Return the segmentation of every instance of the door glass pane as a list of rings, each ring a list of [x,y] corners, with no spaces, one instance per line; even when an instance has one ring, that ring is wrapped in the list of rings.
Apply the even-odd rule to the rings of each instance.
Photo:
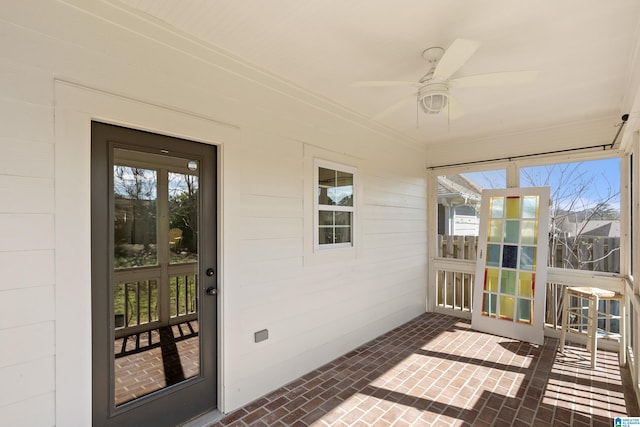
[[[516,196],[512,197],[507,197],[507,213],[506,217],[509,218],[520,218],[520,197]]]
[[[498,284],[499,270],[492,268],[487,268],[485,271],[485,290],[492,292],[498,292]]]
[[[501,242],[503,235],[503,220],[495,220],[493,219],[489,221],[488,241],[493,242]]]
[[[515,244],[519,243],[520,229],[520,221],[514,220],[506,220],[505,223],[505,231],[504,242],[509,243],[515,243]]]
[[[157,174],[155,170],[115,164],[114,169],[113,183],[114,187],[114,256],[115,268],[128,267],[139,267],[157,264],[157,231],[156,227],[157,205]]]
[[[113,313],[114,317],[113,404],[117,407],[200,375],[200,352],[198,306],[198,262],[199,186],[198,163],[193,160],[126,150],[115,149],[113,175],[114,251]]]
[[[526,299],[518,298],[518,308],[517,306],[518,317],[517,319],[519,323],[531,324],[532,322],[531,312],[532,300]]]
[[[184,173],[168,172],[168,189],[169,195],[168,199],[169,217],[169,246],[171,263],[185,263],[198,261],[198,202],[199,193],[198,176]]]

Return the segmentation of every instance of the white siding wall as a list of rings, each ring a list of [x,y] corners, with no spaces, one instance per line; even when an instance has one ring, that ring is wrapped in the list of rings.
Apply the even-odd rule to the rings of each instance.
[[[70,378],[89,388],[88,363],[88,283],[55,283],[76,259],[86,265],[87,232],[88,116],[136,127],[199,136],[202,130],[177,132],[170,121],[156,126],[142,115],[126,115],[142,104],[123,100],[124,108],[111,112],[104,105],[87,101],[84,116],[72,116],[86,122],[78,129],[54,118],[67,100],[56,99],[54,80],[59,79],[155,105],[231,125],[240,138],[211,138],[221,146],[222,277],[221,288],[221,398],[228,412],[425,311],[426,291],[426,215],[425,152],[365,123],[362,119],[223,54],[170,33],[100,2],[39,0],[27,1],[0,1],[0,339],[0,420],[7,425],[89,425],[90,395],[75,395],[62,384]],[[358,167],[357,248],[352,251],[314,254],[312,238],[313,160],[317,157]],[[61,234],[71,228],[66,213],[80,214],[76,245],[61,245],[76,238]],[[61,158],[55,135],[65,135],[64,147],[72,148],[79,159]],[[269,340],[254,344],[253,332],[269,328]],[[82,355],[83,366],[66,365],[70,352]],[[78,330],[68,327],[73,306],[83,306],[71,320],[78,322]],[[81,265],[76,274],[85,278],[89,266]],[[74,399],[78,412],[68,410],[70,397]],[[80,187],[60,186],[64,182],[77,182]]]

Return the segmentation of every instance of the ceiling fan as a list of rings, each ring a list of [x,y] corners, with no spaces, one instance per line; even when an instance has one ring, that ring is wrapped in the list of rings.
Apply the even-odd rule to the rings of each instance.
[[[450,78],[478,49],[479,43],[471,40],[461,39],[456,39],[446,51],[440,47],[432,47],[423,51],[422,55],[429,65],[429,71],[416,82],[406,81],[365,81],[355,82],[352,86],[363,87],[414,86],[418,88],[417,92],[393,104],[372,118],[375,120],[381,119],[416,98],[419,108],[426,114],[437,114],[444,111],[453,119],[463,115],[464,111],[461,105],[450,93],[450,89],[467,88],[471,87],[516,85],[528,83],[536,79],[538,71],[520,71],[487,73],[455,78]]]

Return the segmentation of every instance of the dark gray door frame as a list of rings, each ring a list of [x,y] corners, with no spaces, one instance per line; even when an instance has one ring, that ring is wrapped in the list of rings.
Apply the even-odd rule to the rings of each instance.
[[[217,296],[204,293],[208,287],[217,288],[217,208],[216,203],[217,151],[215,146],[150,133],[92,121],[91,128],[91,226],[92,382],[93,426],[127,425],[146,426],[176,425],[200,414],[217,408]],[[199,295],[200,375],[147,396],[117,407],[113,404],[113,387],[114,324],[112,291],[113,285],[113,210],[112,206],[113,170],[113,150],[116,147],[150,153],[195,159],[200,162],[200,191],[199,258]],[[207,269],[214,269],[214,276],[206,274]]]

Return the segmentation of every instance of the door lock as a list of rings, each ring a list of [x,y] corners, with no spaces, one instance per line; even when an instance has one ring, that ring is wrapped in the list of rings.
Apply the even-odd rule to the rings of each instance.
[[[213,268],[208,268],[205,273],[207,275],[205,276],[212,277],[215,273],[215,272]]]
[[[206,289],[206,293],[209,295],[217,295],[217,289],[211,286]]]

